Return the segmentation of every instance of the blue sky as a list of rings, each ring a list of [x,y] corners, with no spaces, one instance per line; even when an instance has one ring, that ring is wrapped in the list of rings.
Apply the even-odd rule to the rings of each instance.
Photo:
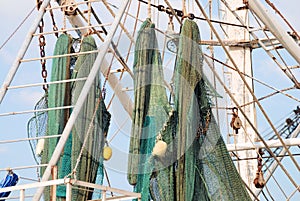
[[[0,24],[1,28],[0,35],[0,47],[4,42],[31,10],[35,5],[36,0],[12,0],[8,1],[0,0]],[[265,53],[259,50],[254,50],[253,54],[254,76],[278,88],[282,88],[291,86],[291,82],[285,77],[279,69],[271,60],[266,57]],[[35,10],[24,24],[0,51],[0,84],[2,84],[19,49],[35,16],[36,12]],[[8,93],[0,107],[0,113],[33,109],[33,105],[43,94],[41,87],[36,87],[32,89],[14,90]],[[0,144],[0,154],[2,157],[0,164],[0,170],[9,167],[24,166],[34,164],[28,142],[21,142],[12,144]],[[26,114],[22,115],[11,115],[3,117],[0,116],[0,140],[18,139],[27,137],[26,126],[28,120],[33,114]],[[265,101],[261,102],[270,117],[272,121],[284,120],[286,115],[290,113],[299,103],[280,95],[277,95]],[[37,61],[26,64],[22,64],[12,85],[20,84],[35,83],[43,82],[40,73],[41,68],[40,63]],[[295,0],[285,0],[287,1],[274,0],[273,2],[294,27],[296,30],[300,30],[300,22],[299,1]],[[29,53],[24,56],[27,57],[39,57],[39,49],[36,37],[29,48]],[[32,169],[18,171],[22,177],[26,177],[36,179],[35,170]],[[52,47],[55,37],[47,37],[46,55],[52,54]],[[265,88],[258,88],[256,91],[259,97],[268,94],[269,90]],[[265,120],[259,120],[258,125],[261,130],[266,130],[266,125]],[[300,100],[300,95],[299,91],[294,90],[290,93]],[[299,173],[292,167],[291,172],[299,178]],[[123,186],[120,182],[112,181],[115,187]],[[4,176],[5,172],[1,170],[0,179]],[[295,75],[299,78],[300,74],[298,70]],[[175,1],[176,4],[180,5],[179,1]],[[49,19],[49,13],[45,17]],[[49,25],[47,29],[53,29]],[[20,182],[27,182],[25,179]],[[114,121],[119,121],[119,119],[114,119]],[[50,66],[51,62],[46,64]]]

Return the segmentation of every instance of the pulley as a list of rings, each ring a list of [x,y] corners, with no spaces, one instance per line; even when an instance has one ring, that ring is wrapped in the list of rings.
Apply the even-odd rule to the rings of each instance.
[[[230,123],[230,126],[234,129],[236,134],[238,134],[238,130],[241,128],[242,124],[242,123],[238,115],[238,110],[235,106],[232,110],[233,111],[233,115],[232,119]]]
[[[262,188],[264,187],[266,182],[265,182],[262,171],[260,170],[261,171],[257,171],[256,176],[253,182],[256,188]]]

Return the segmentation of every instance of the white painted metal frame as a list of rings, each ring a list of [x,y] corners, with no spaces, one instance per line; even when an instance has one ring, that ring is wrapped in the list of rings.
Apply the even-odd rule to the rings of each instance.
[[[22,45],[8,73],[6,78],[1,87],[0,92],[0,105],[7,91],[7,87],[10,86],[11,83],[19,67],[20,63],[20,61],[24,56],[31,42],[33,35],[36,31],[39,24],[44,15],[46,8],[50,2],[50,0],[44,0],[42,4],[41,5],[36,18],[34,22],[30,28]]]
[[[231,144],[227,144],[227,147],[228,151],[241,151],[250,150],[254,150],[258,148],[266,148],[266,146],[261,142],[255,142],[253,143],[249,143]],[[283,140],[287,147],[288,146],[300,146],[300,138],[288,138],[290,139],[285,139]],[[280,140],[267,140],[269,141],[265,141],[268,147],[270,148],[274,148],[281,147],[283,146]],[[298,132],[299,134],[299,131]]]
[[[274,14],[266,9],[260,1],[256,0],[247,0],[246,3],[248,6],[267,27],[283,46],[300,65],[300,48],[296,41],[289,36],[287,32],[283,29],[277,20],[273,20],[276,19],[276,18]]]
[[[72,186],[86,187],[101,190],[103,195],[106,197],[106,192],[113,192],[120,196],[106,198],[106,200],[117,200],[124,199],[129,200],[127,199],[137,198],[138,200],[142,197],[140,193],[131,192],[119,189],[101,185],[93,184],[86,182],[81,181],[68,178],[65,179],[59,179],[41,182],[37,182],[33,183],[14,186],[2,188],[0,189],[0,193],[4,192],[13,191],[20,191],[20,196],[19,200],[21,201],[25,200],[25,194],[27,189],[37,188],[42,187],[58,185],[66,185],[66,201],[71,201],[71,194]]]

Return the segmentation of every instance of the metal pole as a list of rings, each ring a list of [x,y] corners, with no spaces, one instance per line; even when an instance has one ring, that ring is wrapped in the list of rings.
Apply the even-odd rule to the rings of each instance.
[[[20,192],[20,201],[25,201],[25,189],[21,189]]]
[[[11,83],[19,67],[20,63],[20,61],[24,56],[30,44],[34,33],[35,33],[38,26],[45,12],[45,10],[48,5],[50,1],[51,0],[44,0],[42,4],[41,5],[36,18],[34,22],[30,28],[22,45],[14,61],[0,90],[0,105],[7,91],[7,87],[10,86]]]
[[[128,114],[131,119],[132,116],[133,107],[133,103],[132,101],[126,92],[122,90],[122,86],[119,80],[116,75],[112,74],[110,74],[109,77],[108,82],[114,91],[116,95],[120,101],[124,108]],[[109,69],[109,65],[107,61],[105,60],[104,60],[101,66],[101,71],[103,75],[107,75]]]
[[[128,4],[129,0],[125,0],[123,4],[118,13],[112,25],[109,33],[106,38],[105,42],[103,44],[102,51],[99,52],[93,66],[87,79],[78,98],[77,102],[63,131],[62,135],[55,149],[47,167],[44,173],[41,181],[47,181],[51,174],[51,167],[57,163],[61,153],[68,138],[76,119],[79,114],[91,87],[95,79],[98,74],[99,69],[102,64],[105,55],[108,49],[114,35],[118,27],[120,21],[123,15]],[[39,201],[43,193],[45,187],[40,187],[37,191],[32,200],[35,201]]]
[[[106,191],[104,190],[102,190],[102,201],[106,201]]]
[[[245,78],[245,80],[240,79],[239,73],[233,69],[227,69],[231,76],[230,76],[229,80],[231,92],[239,104],[240,105],[244,105],[243,110],[248,118],[253,122],[254,126],[257,127],[256,120],[256,111],[251,94],[251,91],[254,91],[253,86],[253,80],[249,78]],[[250,47],[233,47],[229,46],[227,50],[234,60],[236,66],[242,74],[246,74],[252,76],[253,78],[253,74],[251,58],[251,51]],[[257,163],[256,158],[251,160],[243,161],[238,161],[236,164],[237,169],[241,177],[250,189],[254,192],[255,188],[253,181],[255,178],[256,172],[255,168]],[[242,121],[243,129],[240,129],[238,135],[233,135],[233,139],[236,144],[242,144],[247,142],[256,140],[256,134],[248,123],[243,116],[240,116],[240,120]],[[250,34],[245,28],[232,26],[224,26],[226,31],[227,39],[233,39],[237,41],[250,41]],[[237,9],[240,5],[241,1],[239,0],[227,0],[228,4],[234,9],[239,18],[244,21],[246,26],[250,25],[249,24],[249,17],[248,10],[244,9],[239,10]],[[222,11],[224,12],[224,16],[226,21],[238,24],[238,21],[234,15],[231,15],[231,10],[224,5],[223,6]],[[256,157],[256,150],[250,150],[248,151],[240,151],[236,154],[241,158],[252,158]],[[229,101],[227,106],[231,107],[235,105],[233,101]],[[229,66],[233,66],[233,62],[229,59],[227,63]],[[251,90],[246,90],[246,81]],[[251,102],[253,104],[246,105],[244,104]],[[232,114],[230,112],[230,116],[226,116],[231,118]],[[231,133],[235,130],[230,129]],[[228,138],[231,136],[229,134]]]
[[[261,142],[253,142],[253,144],[251,143],[232,144],[228,144],[226,145],[229,152],[234,151],[241,151],[250,150],[254,150],[258,148],[266,148],[266,146]],[[285,139],[283,140],[287,147],[288,146],[299,146],[300,144],[300,138],[288,138],[290,139]],[[272,148],[282,147],[283,146],[280,140],[267,140],[269,141],[265,141],[267,145],[267,147]],[[284,155],[283,153],[287,153],[286,152],[285,148],[283,151],[280,155]]]
[[[66,184],[66,201],[71,201],[72,195],[72,186],[70,182],[72,181],[68,178]]]
[[[284,30],[276,19],[276,16],[265,8],[264,7],[262,3],[257,0],[248,0],[246,3],[248,6],[267,27],[283,46],[292,56],[300,65],[300,48],[296,42],[292,37],[288,35],[286,31]]]

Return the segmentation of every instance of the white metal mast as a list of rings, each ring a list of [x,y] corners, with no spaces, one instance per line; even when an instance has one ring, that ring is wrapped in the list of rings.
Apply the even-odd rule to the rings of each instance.
[[[228,49],[229,52],[232,56],[237,66],[241,72],[251,76],[252,74],[251,51],[250,47],[233,46],[229,46]],[[233,95],[238,102],[241,107],[247,103],[252,102],[252,97],[249,91],[246,87],[244,82],[240,78],[239,74],[235,71],[229,69],[230,81],[230,88]],[[237,167],[240,174],[245,183],[254,191],[253,179],[254,180],[256,173],[257,160],[243,160],[237,162]],[[256,138],[255,132],[253,130],[247,122],[243,117],[244,116],[239,115],[242,122],[242,128],[240,128],[237,135],[233,129],[230,133],[231,137],[235,143],[240,144],[254,142]],[[243,41],[246,42],[250,40],[250,36],[248,32],[245,28],[236,26],[226,26],[225,29],[229,40]],[[248,23],[248,10],[244,8],[243,0],[228,0],[227,3],[231,6],[232,10],[235,10],[236,12],[244,22]],[[256,126],[256,113],[254,103],[246,106],[242,107],[243,110],[252,123]],[[223,15],[224,21],[239,24],[237,20],[230,10],[223,6]],[[237,156],[240,158],[252,158],[256,157],[256,150],[245,150],[236,152]],[[245,78],[249,86],[253,87],[253,83],[251,79]],[[232,102],[230,107],[237,107]],[[227,63],[232,66],[231,62]]]

